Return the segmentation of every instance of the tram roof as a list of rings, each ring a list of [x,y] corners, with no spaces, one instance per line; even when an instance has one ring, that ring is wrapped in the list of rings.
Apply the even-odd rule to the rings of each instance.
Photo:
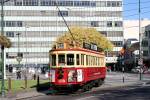
[[[57,44],[55,48],[51,48],[53,49],[48,52],[53,52],[58,51],[56,52],[61,51],[65,52],[63,53],[70,51],[77,51],[89,53],[99,54],[104,55],[104,52],[102,51],[93,50],[81,47],[76,45],[74,46],[69,46],[65,43],[59,45],[58,46]]]

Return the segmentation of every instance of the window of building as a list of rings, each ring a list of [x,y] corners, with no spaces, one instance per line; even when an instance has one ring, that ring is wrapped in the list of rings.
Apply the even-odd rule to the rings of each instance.
[[[115,23],[115,27],[122,27],[122,21],[116,21]]]
[[[121,7],[122,6],[122,2],[120,1],[116,1],[117,3],[117,7]]]
[[[94,7],[96,6],[96,2],[92,1],[91,0],[90,4],[93,8]]]
[[[98,26],[98,21],[92,21],[91,24],[92,27],[98,27],[99,25]]]
[[[14,32],[8,31],[10,32],[6,32],[6,36],[9,37],[14,37]]]
[[[107,31],[107,37],[122,37],[123,35],[123,31]]]
[[[17,6],[22,6],[22,0],[14,0],[14,5]]]
[[[22,27],[22,22],[20,21],[17,22],[17,27]]]
[[[148,31],[149,39],[150,37],[150,31]]]
[[[107,1],[107,7],[111,7],[111,1]]]
[[[13,59],[17,57],[17,53],[15,52],[7,52],[6,54],[6,58]]]
[[[145,37],[149,36],[148,35],[148,31],[145,31]]]
[[[112,21],[108,21],[107,23],[107,27],[112,27]]]
[[[142,43],[143,48],[144,47],[148,47],[148,41],[147,40],[143,40]]]
[[[38,0],[23,0],[23,5],[26,6],[37,6],[38,4]]]
[[[111,41],[114,45],[114,46],[118,47],[122,47],[123,45],[123,41]]]
[[[82,2],[80,1],[74,1],[74,6],[82,6]]]
[[[68,16],[68,11],[60,11],[59,13],[58,11],[58,16],[62,16],[60,15],[64,16]]]
[[[147,50],[143,50],[143,56],[148,56],[148,51]]]

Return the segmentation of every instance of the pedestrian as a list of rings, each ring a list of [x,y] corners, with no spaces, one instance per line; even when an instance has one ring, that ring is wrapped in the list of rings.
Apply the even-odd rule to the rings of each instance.
[[[18,78],[21,79],[21,71],[18,71]]]
[[[17,79],[19,79],[19,72],[17,70],[16,73]]]
[[[33,77],[33,79],[36,80],[36,74],[34,72]]]
[[[111,72],[111,66],[107,66],[109,67],[107,68],[108,72]]]

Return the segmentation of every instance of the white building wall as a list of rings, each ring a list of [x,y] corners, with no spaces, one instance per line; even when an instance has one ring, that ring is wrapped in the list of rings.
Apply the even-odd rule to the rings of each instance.
[[[139,40],[139,20],[124,20],[124,37],[126,40],[130,38],[135,38]],[[141,27],[144,27],[148,25],[149,23],[150,25],[150,20],[148,19],[144,19],[142,20],[141,21]]]
[[[6,5],[8,6],[4,6],[5,13],[9,14],[4,17],[5,22],[6,21],[21,21],[23,22],[22,27],[5,27],[4,30],[6,35],[6,32],[13,32],[15,33],[13,37],[9,37],[10,39],[13,43],[13,45],[17,45],[18,39],[18,38],[15,34],[17,33],[21,33],[20,38],[20,43],[21,41],[23,45],[26,44],[24,47],[20,46],[20,52],[22,52],[26,54],[30,58],[24,58],[24,54],[22,59],[21,64],[25,65],[26,64],[36,64],[34,65],[41,64],[48,64],[48,53],[51,48],[51,44],[56,40],[56,37],[60,35],[58,32],[63,32],[68,31],[67,27],[65,26],[59,26],[59,22],[63,22],[63,21],[62,17],[54,16],[48,16],[47,14],[51,12],[52,11],[58,12],[58,10],[56,6],[14,6]],[[69,16],[65,17],[65,19],[68,23],[71,21],[75,23],[78,22],[82,22],[87,24],[80,25],[86,27],[91,27],[89,23],[91,23],[91,21],[96,21],[100,22],[104,21],[104,22],[108,21],[112,21],[113,23],[112,27],[103,26],[93,27],[96,28],[98,32],[99,31],[120,32],[123,34],[123,27],[115,27],[114,21],[123,21],[122,15],[120,16],[95,16],[97,15],[92,12],[96,11],[100,12],[101,11],[110,11],[110,12],[114,11],[118,12],[122,12],[122,6],[118,7],[93,7],[83,6],[85,7],[77,6],[61,6],[58,8],[62,11],[66,11],[70,12],[77,11],[80,13],[82,11],[84,12],[89,11],[89,16]],[[122,41],[123,43],[123,36],[109,36],[109,34],[107,34],[109,40],[112,41]],[[113,56],[107,57],[106,58],[106,62],[111,63],[115,63],[117,60],[117,55],[113,54]],[[17,64],[16,58],[12,59],[13,58],[8,58],[6,57],[5,65]],[[9,49],[5,49],[5,53],[16,53],[19,51],[18,50],[17,46]],[[29,15],[23,16],[24,15],[24,11],[39,11],[39,15]],[[14,14],[6,11],[21,11],[22,15],[22,16],[15,16],[17,15],[11,16]],[[96,2],[103,1],[109,2],[112,1],[123,1],[121,0],[86,0],[91,2],[98,1]],[[55,26],[42,26],[44,22],[48,22],[55,23]],[[36,27],[25,25],[32,21],[33,22],[37,22],[37,26]],[[50,37],[52,36],[47,36],[41,37],[43,36],[43,32],[49,32],[49,34],[54,34],[57,36]],[[37,35],[31,37],[25,35],[29,35],[33,32],[39,32],[40,36],[35,36]],[[42,45],[37,47],[33,45],[31,47],[31,43],[37,43],[38,41]],[[120,47],[116,47],[112,50],[117,52],[121,49],[121,45]],[[50,44],[45,46],[44,42],[48,42]],[[34,56],[35,56],[35,58],[30,56],[30,53]],[[39,58],[40,52],[42,57],[40,57]],[[70,0],[65,0],[68,1],[72,1]],[[84,0],[79,0],[82,1],[86,1]],[[21,35],[25,34],[22,37]],[[54,32],[56,33],[51,33]],[[41,54],[44,53],[43,55]]]

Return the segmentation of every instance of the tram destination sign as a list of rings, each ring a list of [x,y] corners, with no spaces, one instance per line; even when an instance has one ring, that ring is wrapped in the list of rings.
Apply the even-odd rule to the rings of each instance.
[[[99,51],[99,49],[96,44],[92,43],[91,44],[85,43],[83,43],[83,48],[96,51]]]

